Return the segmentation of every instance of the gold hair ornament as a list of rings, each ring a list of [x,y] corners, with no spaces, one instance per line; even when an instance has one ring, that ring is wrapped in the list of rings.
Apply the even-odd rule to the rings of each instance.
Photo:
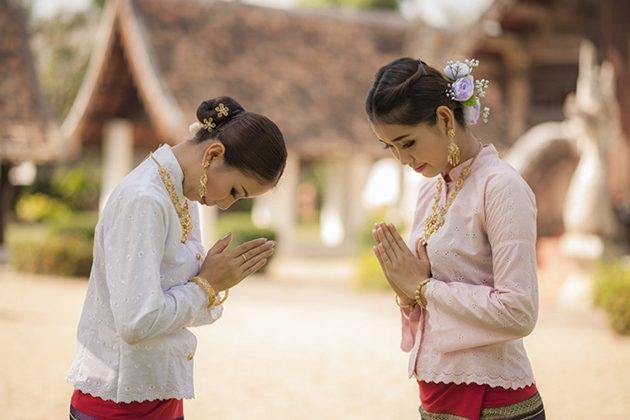
[[[227,117],[228,115],[229,108],[227,107],[222,103],[220,103],[218,107],[214,108],[217,113],[217,118],[221,118],[223,116]]]
[[[202,127],[208,131],[209,132],[211,132],[215,127],[216,129],[216,123],[213,122],[213,118],[210,117],[209,119],[204,118],[203,121]]]

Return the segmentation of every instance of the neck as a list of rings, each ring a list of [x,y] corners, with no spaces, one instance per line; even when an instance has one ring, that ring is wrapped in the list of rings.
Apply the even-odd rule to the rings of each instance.
[[[460,150],[460,164],[476,156],[480,152],[481,148],[481,142],[469,132],[458,134],[455,138],[455,143],[459,146]],[[454,167],[449,164],[446,169],[448,173]]]

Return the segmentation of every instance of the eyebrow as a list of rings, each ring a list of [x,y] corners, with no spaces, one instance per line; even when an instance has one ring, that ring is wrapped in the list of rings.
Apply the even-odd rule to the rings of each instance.
[[[410,132],[409,134],[405,134],[398,137],[390,141],[393,142],[391,143],[397,142],[401,140],[402,140],[410,135]],[[385,143],[382,139],[378,139],[382,142]]]
[[[244,197],[247,197],[245,198],[249,197],[249,193],[248,192],[242,184],[241,187],[243,189],[244,193]]]

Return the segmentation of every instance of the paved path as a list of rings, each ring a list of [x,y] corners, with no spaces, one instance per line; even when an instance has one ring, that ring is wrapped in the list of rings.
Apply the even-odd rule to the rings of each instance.
[[[356,291],[347,280],[353,266],[341,262],[331,263],[331,271],[296,260],[279,264],[269,275],[253,277],[234,289],[227,303],[224,317],[214,325],[196,330],[199,344],[196,360],[196,399],[185,402],[186,419],[255,420],[355,420],[417,419],[417,386],[406,378],[406,355],[399,350],[399,316],[390,293]],[[0,332],[3,341],[0,347],[0,412],[3,418],[18,420],[66,419],[71,386],[62,381],[74,354],[74,337],[86,287],[86,280],[28,275],[14,272],[8,265],[0,265]],[[541,316],[536,331],[525,341],[550,420],[626,420],[630,411],[630,338],[618,337],[609,330],[604,315],[593,309],[574,311],[557,308],[554,297],[558,289],[558,279],[541,277]],[[553,270],[546,270],[547,276],[555,276]]]

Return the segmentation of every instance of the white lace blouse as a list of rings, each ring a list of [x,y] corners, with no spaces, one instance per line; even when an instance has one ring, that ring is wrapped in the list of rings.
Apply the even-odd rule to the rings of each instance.
[[[102,399],[124,402],[193,397],[193,363],[197,340],[187,327],[212,323],[222,315],[222,307],[207,309],[208,297],[200,287],[187,281],[198,274],[205,252],[201,243],[197,203],[189,203],[191,220],[194,226],[185,244],[181,243],[182,228],[173,204],[158,173],[158,165],[151,159],[147,159],[131,172],[112,193],[98,222],[95,233],[93,264],[77,335],[77,352],[66,379],[77,389]],[[153,154],[160,164],[168,170],[178,195],[182,199],[183,172],[169,146],[162,146]]]
[[[402,310],[402,349],[410,352],[409,375],[416,375],[417,379],[429,382],[489,384],[494,387],[521,388],[534,382],[533,373],[521,339],[531,332],[537,320],[538,306],[538,292],[535,248],[536,236],[536,209],[534,196],[530,188],[516,171],[500,159],[494,146],[486,144],[472,166],[470,174],[446,215],[444,225],[428,240],[427,249],[433,279],[424,287],[428,310],[421,310],[419,306]],[[431,213],[436,182],[444,183],[439,205],[443,205],[468,161],[452,169],[449,175],[452,181],[448,182],[441,176],[423,184],[419,193],[409,246],[416,249],[427,215]]]

